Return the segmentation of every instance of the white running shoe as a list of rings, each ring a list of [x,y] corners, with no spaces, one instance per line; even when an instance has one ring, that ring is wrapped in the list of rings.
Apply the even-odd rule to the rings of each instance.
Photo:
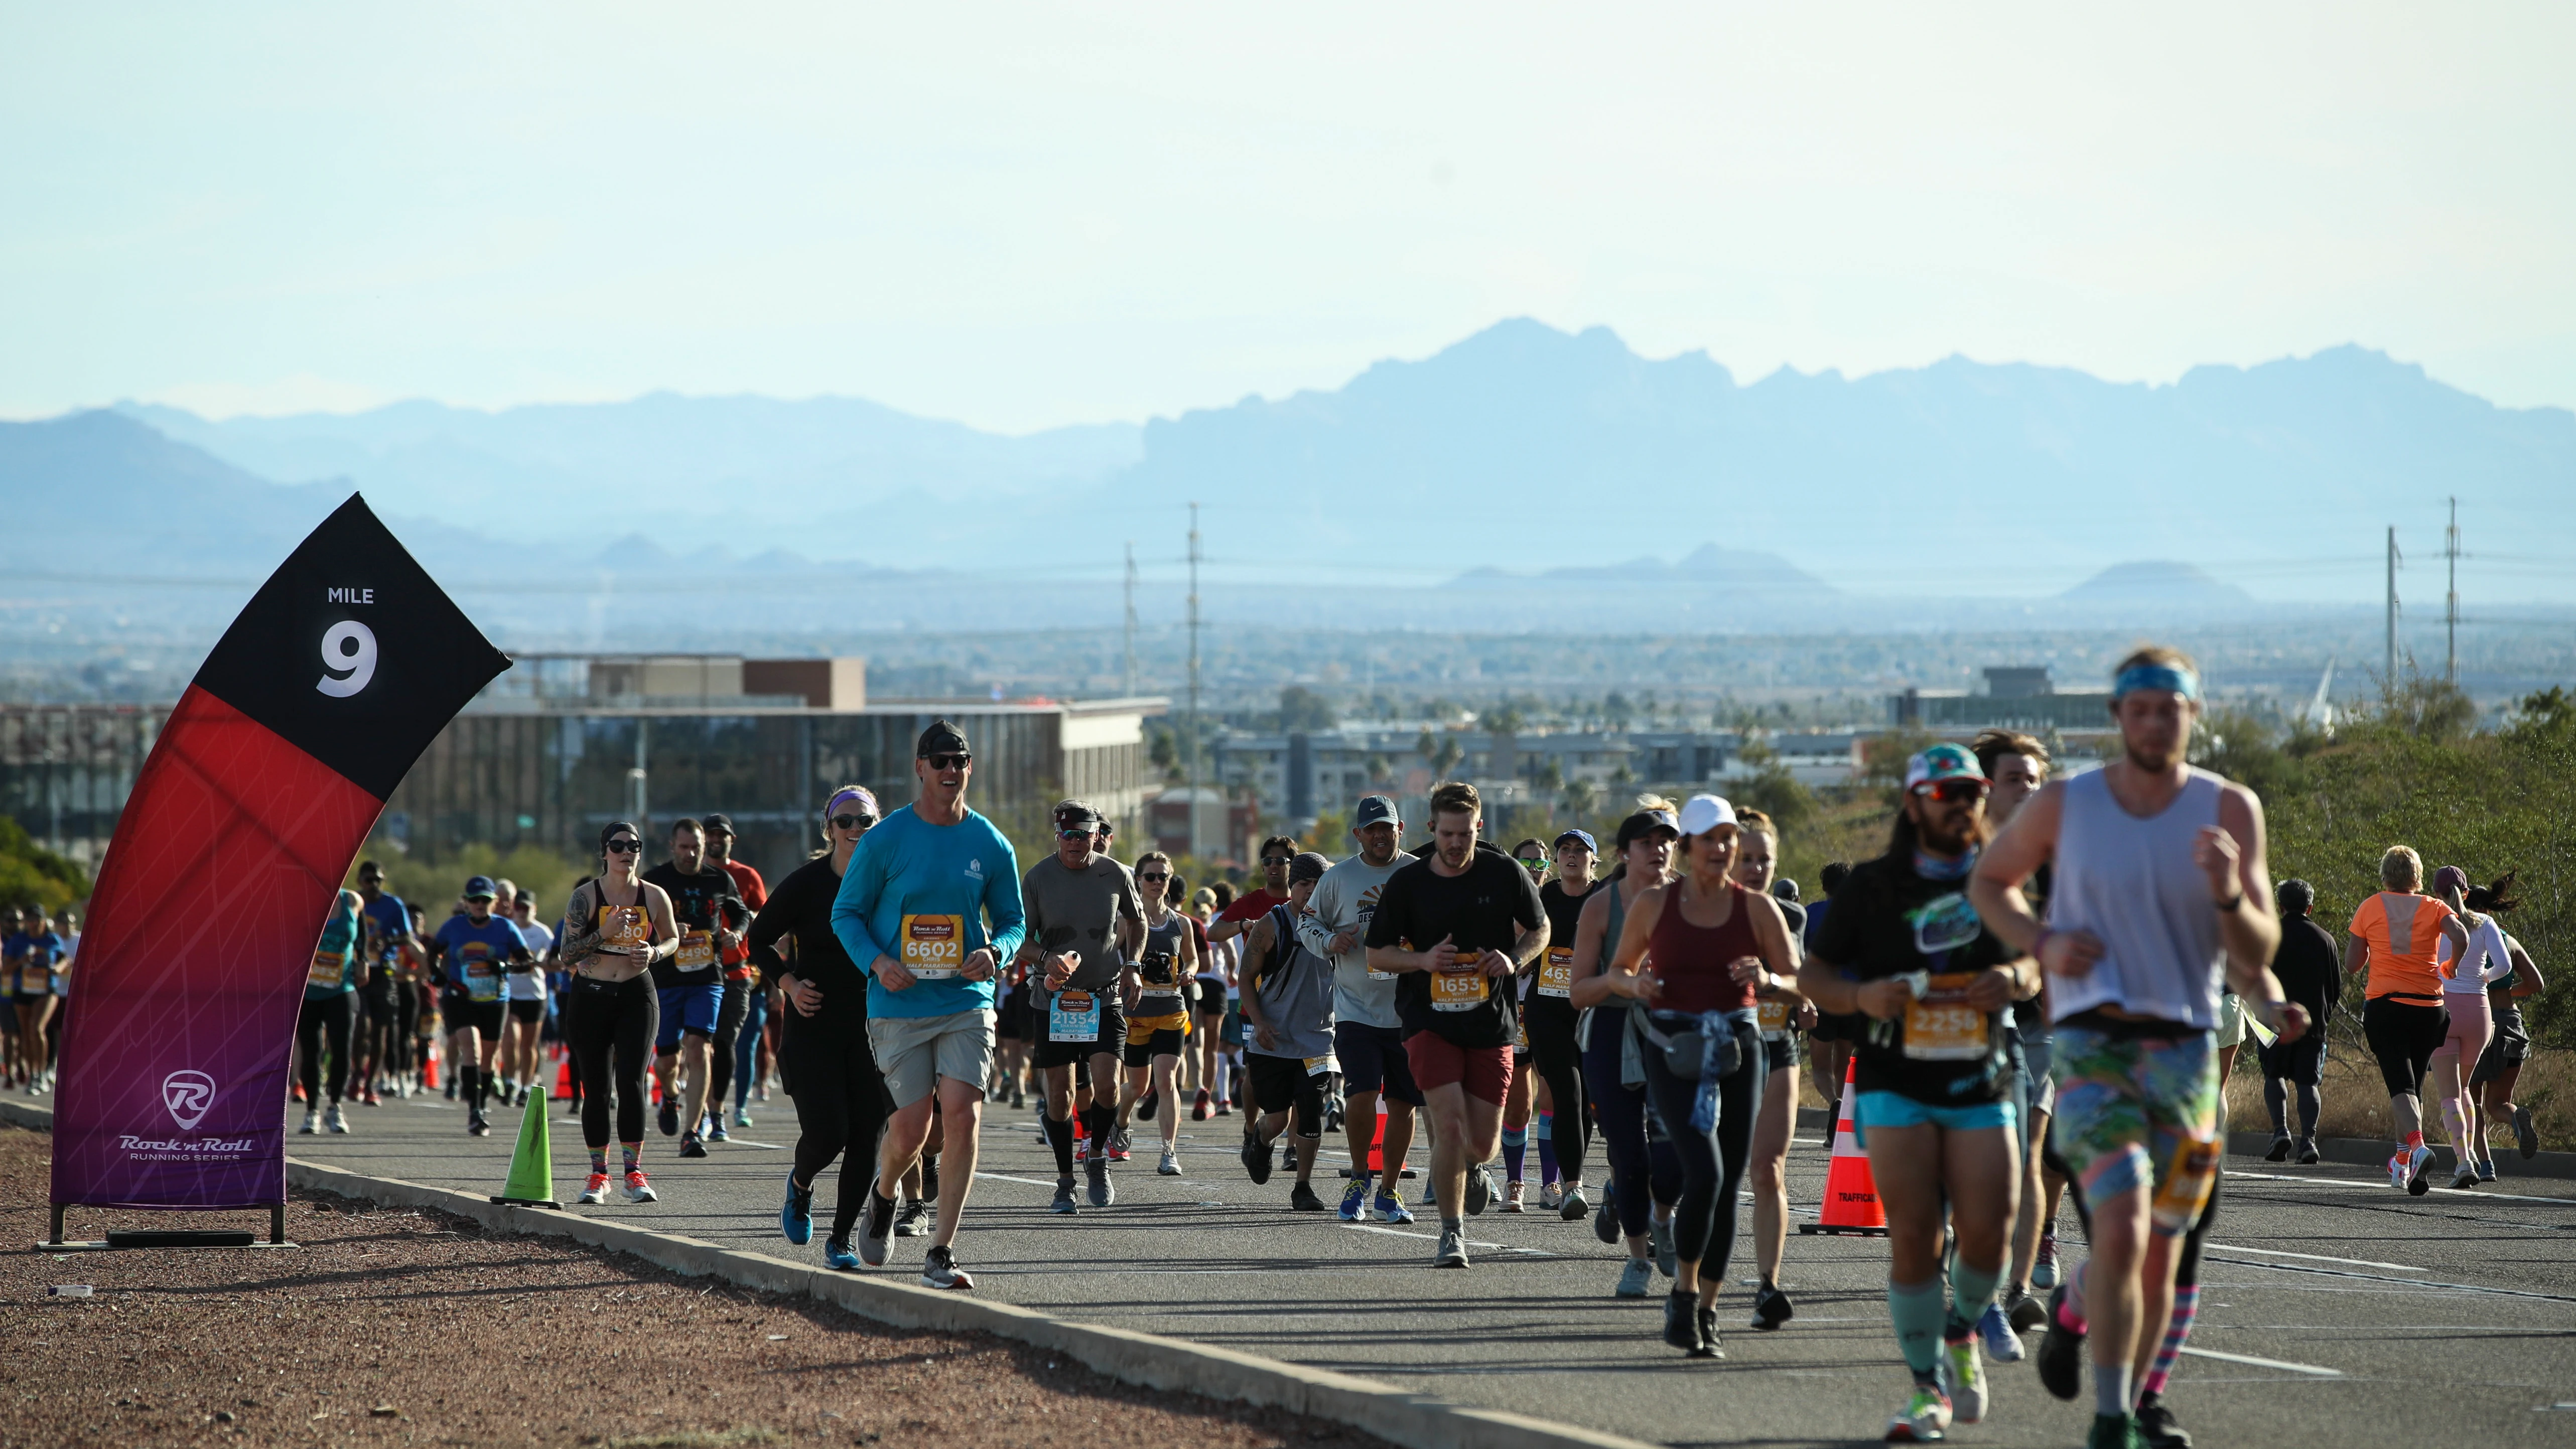
[[[637,1204],[655,1202],[659,1199],[643,1172],[639,1169],[627,1173],[620,1192],[625,1201]]]
[[[324,1124],[327,1131],[336,1134],[347,1134],[350,1130],[340,1104],[334,1103],[329,1107],[324,1119]]]
[[[579,1205],[600,1205],[606,1202],[611,1178],[605,1173],[590,1173],[587,1178],[585,1186],[577,1199]]]
[[[317,1109],[309,1109],[304,1116],[299,1132],[300,1135],[313,1135],[320,1131],[321,1123],[321,1112]]]
[[[1942,1365],[1952,1403],[1955,1423],[1974,1424],[1981,1421],[1988,1403],[1988,1389],[1976,1336],[1972,1333],[1965,1341],[1945,1343]]]
[[[1161,1155],[1157,1170],[1159,1176],[1179,1176],[1181,1172],[1176,1152],[1167,1149]]]

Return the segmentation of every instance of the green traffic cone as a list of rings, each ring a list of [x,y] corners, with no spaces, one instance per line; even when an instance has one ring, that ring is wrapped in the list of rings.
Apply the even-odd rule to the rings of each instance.
[[[531,1094],[523,1113],[522,1124],[503,1194],[491,1197],[492,1203],[558,1209],[563,1206],[551,1197],[550,1140],[543,1099]]]

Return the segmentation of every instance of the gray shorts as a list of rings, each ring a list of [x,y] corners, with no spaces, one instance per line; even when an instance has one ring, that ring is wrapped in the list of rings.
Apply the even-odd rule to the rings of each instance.
[[[996,1043],[996,1017],[992,1009],[979,1010],[920,1018],[870,1017],[867,1023],[871,1049],[894,1104],[900,1110],[929,1096],[940,1079],[971,1084],[981,1093],[990,1081]]]

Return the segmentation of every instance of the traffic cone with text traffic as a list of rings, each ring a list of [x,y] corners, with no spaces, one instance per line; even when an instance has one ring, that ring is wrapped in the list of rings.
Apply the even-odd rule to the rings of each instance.
[[[531,1093],[523,1111],[522,1123],[503,1194],[490,1197],[492,1203],[558,1209],[563,1205],[552,1198],[549,1132],[542,1099]]]
[[[1856,1060],[1847,1070],[1834,1131],[1829,1168],[1818,1222],[1800,1224],[1801,1234],[1886,1236],[1887,1218],[1877,1195],[1867,1155],[1857,1140],[1853,1116],[1856,1073]]]

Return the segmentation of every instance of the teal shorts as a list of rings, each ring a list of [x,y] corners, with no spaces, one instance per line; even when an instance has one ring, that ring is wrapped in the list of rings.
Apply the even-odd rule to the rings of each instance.
[[[1858,1093],[1854,1101],[1855,1139],[1865,1151],[1867,1131],[1873,1126],[1897,1128],[1931,1124],[1948,1131],[2012,1128],[2019,1120],[2014,1103],[2008,1100],[1961,1106],[1941,1106],[1924,1103],[1898,1092],[1882,1090]]]

